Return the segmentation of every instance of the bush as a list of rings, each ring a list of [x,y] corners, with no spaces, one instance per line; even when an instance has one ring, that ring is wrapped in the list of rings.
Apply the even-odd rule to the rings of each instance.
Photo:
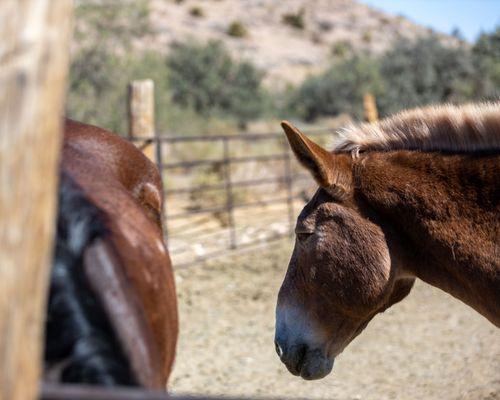
[[[155,81],[155,103],[158,110],[170,110],[172,106],[170,100],[167,77],[168,76],[164,58],[156,53],[147,53],[137,56],[119,57],[108,54],[103,55],[98,53],[94,54],[86,53],[75,59],[70,74],[70,84],[67,102],[67,115],[72,118],[103,127],[121,134],[127,134],[127,86],[132,80],[149,78]],[[157,120],[163,122],[163,117],[157,111]],[[161,125],[170,126],[166,122]],[[93,68],[92,72],[87,70]],[[82,68],[83,64],[87,68]]]
[[[230,36],[238,38],[242,38],[247,36],[248,32],[246,28],[242,23],[238,21],[233,21],[228,28],[227,33]]]
[[[380,22],[383,26],[387,26],[391,24],[391,18],[388,18],[390,17],[384,15],[380,17]]]
[[[371,43],[372,39],[372,35],[371,31],[365,31],[362,36],[362,38],[363,42],[367,43]]]
[[[205,116],[216,115],[233,116],[243,126],[249,121],[259,116],[265,108],[265,95],[261,85],[263,74],[248,62],[234,62],[221,42],[212,41],[205,45],[191,43],[178,44],[173,48],[168,60],[168,65],[171,71],[169,80],[172,93],[172,101],[184,107],[191,107],[197,112]]]
[[[341,58],[343,58],[350,54],[352,50],[350,43],[346,41],[336,41],[332,46],[332,55]]]
[[[93,3],[87,2],[76,8],[77,14],[76,39],[79,41],[78,50],[73,57],[70,74],[66,113],[69,117],[103,127],[124,135],[127,133],[127,85],[134,79],[153,79],[155,87],[156,126],[159,132],[170,132],[196,134],[207,134],[211,132],[230,133],[237,129],[236,122],[229,120],[221,120],[200,115],[191,108],[182,107],[172,103],[169,84],[169,73],[165,57],[157,53],[140,53],[130,51],[132,39],[139,38],[148,32],[148,14],[139,1],[135,1],[126,9],[116,2],[103,3],[99,5],[97,1]],[[102,12],[107,16],[105,23],[100,16]]]
[[[322,116],[335,116],[342,113],[346,113],[361,118],[363,114],[363,96],[364,92],[370,92],[376,96],[383,91],[383,81],[381,76],[378,61],[369,58],[356,56],[342,62],[338,62],[322,74],[308,78],[299,88],[292,98],[291,107],[303,118],[310,121]]]
[[[304,14],[305,16],[305,11],[302,7],[297,13],[292,13],[283,15],[282,20],[283,23],[288,25],[294,28],[302,30],[305,28],[305,21]]]
[[[324,32],[328,32],[332,30],[334,26],[332,22],[328,21],[320,21],[318,24],[320,31]]]
[[[442,45],[434,36],[413,42],[403,41],[398,44],[381,58],[381,71],[386,81],[385,92],[378,103],[383,114],[390,114],[404,108],[419,106],[431,103],[452,102],[460,102],[471,98],[473,94],[473,78],[475,71],[470,52],[466,47],[449,47]]]
[[[129,53],[132,40],[146,35],[150,32],[149,27],[149,10],[145,2],[137,1],[127,1],[125,8],[122,3],[114,2],[103,3],[95,0],[82,3],[76,7],[76,20],[75,39],[79,44],[71,63],[66,111],[69,117],[105,127],[112,130],[125,133],[126,125],[126,86],[134,77],[134,71],[139,64],[133,58],[120,55]]]
[[[394,113],[402,109],[431,104],[447,102],[458,103],[475,100],[496,99],[500,98],[500,26],[494,32],[482,35],[472,49],[464,45],[445,46],[435,37],[424,38],[413,42],[406,40],[400,41],[390,50],[378,58],[354,56],[344,61],[338,61],[324,73],[308,78],[290,97],[289,108],[308,121],[323,116],[332,116],[341,113],[347,113],[355,117],[362,117],[362,97],[364,92],[370,92],[376,97],[379,114],[383,116]],[[333,45],[332,54],[340,59],[348,50],[342,41]]]
[[[205,16],[205,14],[202,8],[198,6],[195,6],[191,8],[190,7],[189,14],[194,17],[201,18]]]
[[[219,115],[200,114],[191,106],[182,106],[172,102],[169,83],[170,74],[165,56],[155,53],[131,52],[131,41],[149,33],[149,21],[148,10],[141,1],[127,2],[130,7],[124,8],[120,2],[89,1],[76,6],[77,20],[75,38],[78,42],[77,50],[73,57],[70,72],[66,111],[68,117],[103,127],[124,135],[127,133],[127,86],[132,80],[150,78],[155,82],[156,126],[159,132],[174,132],[178,134],[208,134],[212,132],[225,133],[235,132],[238,127],[232,116],[221,119]],[[238,110],[242,113],[246,110],[251,114],[248,108],[241,106]],[[106,15],[105,21],[101,15]]]
[[[475,82],[475,96],[484,99],[496,100],[500,98],[500,25],[491,33],[483,33],[478,39],[472,50],[476,70],[477,70]]]

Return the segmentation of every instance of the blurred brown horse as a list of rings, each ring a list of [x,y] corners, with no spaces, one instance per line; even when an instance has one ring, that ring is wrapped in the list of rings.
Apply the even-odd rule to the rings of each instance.
[[[57,245],[53,270],[47,322],[46,364],[50,366],[62,364],[62,381],[111,385],[138,385],[153,389],[164,389],[173,364],[178,330],[176,295],[172,267],[163,239],[161,217],[163,196],[161,179],[155,165],[132,144],[116,135],[97,127],[66,120],[61,167],[61,182]]]
[[[373,317],[408,295],[416,277],[440,288],[466,303],[500,328],[500,103],[478,105],[433,107],[408,111],[377,123],[351,127],[343,132],[341,140],[331,153],[313,142],[287,122],[282,124],[291,146],[298,159],[313,175],[320,187],[298,217],[295,247],[278,297],[275,344],[278,354],[291,373],[307,379],[320,379],[331,371],[335,357],[362,331]]]

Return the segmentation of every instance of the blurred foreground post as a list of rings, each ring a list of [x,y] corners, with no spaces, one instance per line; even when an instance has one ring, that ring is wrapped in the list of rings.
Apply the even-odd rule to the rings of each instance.
[[[130,138],[142,138],[149,139],[153,138],[155,134],[154,103],[154,84],[152,80],[149,79],[145,80],[138,80],[134,81],[129,84],[128,95],[129,134]],[[155,161],[155,141],[147,140],[143,143],[141,142],[137,143],[140,148],[150,160]]]
[[[375,97],[370,93],[365,93],[363,97],[364,109],[364,118],[366,122],[372,123],[377,121],[378,119],[378,114]]]
[[[61,140],[61,126],[66,79],[68,67],[70,29],[72,17],[72,0],[1,0],[0,5],[0,400],[29,400],[36,399],[41,368],[44,317],[54,229],[58,179],[57,166]]]

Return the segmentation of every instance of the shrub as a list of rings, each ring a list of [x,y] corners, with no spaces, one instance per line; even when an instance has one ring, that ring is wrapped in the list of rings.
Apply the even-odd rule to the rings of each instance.
[[[491,33],[485,33],[481,34],[473,48],[472,53],[474,57],[474,63],[477,71],[474,86],[474,93],[476,97],[493,100],[500,98],[500,25]]]
[[[198,6],[195,6],[189,9],[189,14],[194,17],[201,18],[205,16],[205,14],[202,8]]]
[[[347,113],[356,117],[362,117],[362,94],[369,91],[376,97],[379,114],[382,116],[394,113],[402,109],[436,103],[450,102],[457,103],[481,99],[498,99],[500,95],[500,27],[491,33],[482,35],[472,49],[462,45],[446,46],[433,36],[414,41],[402,40],[386,53],[377,58],[355,56],[343,61],[338,61],[324,73],[309,78],[291,95],[290,108],[309,121],[319,117]],[[342,42],[334,44],[332,51],[334,55],[341,56],[346,51]]]
[[[335,42],[332,46],[332,55],[337,57],[342,58],[346,57],[352,50],[350,43],[346,41],[337,41],[339,42]]]
[[[380,19],[380,23],[385,26],[390,25],[391,23],[391,19],[387,16],[381,16]]]
[[[365,31],[362,36],[362,38],[363,42],[368,43],[370,43],[372,40],[372,33],[369,31]]]
[[[122,3],[114,2],[102,2],[94,0],[79,4],[76,8],[76,16],[75,39],[78,43],[77,51],[74,55],[71,63],[66,111],[67,115],[73,118],[102,126],[115,131],[125,133],[126,125],[126,86],[134,77],[133,69],[137,66],[136,59],[121,54],[128,54],[132,40],[145,36],[150,32],[149,25],[149,10],[146,3],[139,1],[127,1],[125,8]]]
[[[328,32],[332,30],[334,26],[332,22],[328,21],[320,21],[318,24],[320,31],[324,32]]]
[[[248,32],[246,28],[242,23],[238,21],[233,21],[228,28],[227,33],[230,36],[238,38],[242,38],[247,36]]]
[[[220,42],[212,41],[205,45],[190,42],[176,45],[172,50],[168,60],[168,65],[170,69],[170,85],[174,102],[184,107],[191,107],[197,112],[206,116],[215,114],[235,117],[243,127],[249,121],[259,116],[265,107],[264,101],[265,97],[261,84],[263,75],[258,69],[248,62],[235,62]]]
[[[155,90],[156,102],[158,109],[167,109],[171,107],[167,88],[165,58],[155,53],[148,53],[138,56],[117,56],[108,54],[92,53],[85,52],[75,58],[71,69],[66,113],[72,118],[101,126],[122,134],[127,134],[127,86],[132,80],[137,79],[152,78],[155,82]]]
[[[122,3],[114,2],[101,2],[97,0],[90,0],[76,7],[77,20],[75,38],[78,42],[77,51],[73,56],[70,74],[66,110],[66,114],[72,118],[101,126],[122,134],[127,133],[127,85],[134,79],[152,78],[155,83],[156,126],[159,132],[172,132],[194,134],[208,134],[212,132],[229,133],[237,130],[237,117],[226,112],[223,119],[218,115],[201,114],[190,105],[180,105],[172,101],[170,91],[170,74],[165,57],[158,53],[142,53],[130,51],[132,41],[149,33],[149,17],[147,7],[140,1],[127,2],[129,7],[124,8]],[[234,96],[233,109],[244,115],[239,120],[245,120],[245,111],[252,117],[251,105],[257,102],[262,109],[263,96],[248,106],[234,103],[241,100],[239,96]],[[104,21],[101,15],[107,15]]]
[[[466,47],[448,47],[443,45],[434,37],[429,37],[416,42],[402,41],[381,58],[381,70],[386,82],[386,91],[378,103],[384,114],[392,113],[401,109],[432,103],[451,102],[459,102],[472,98],[472,82],[475,71],[470,52]]]
[[[376,96],[383,91],[383,83],[377,60],[356,56],[345,61],[336,63],[322,74],[308,78],[299,88],[292,98],[291,106],[297,113],[308,121],[310,121],[322,116],[335,116],[342,113],[346,113],[361,118],[363,114],[363,93],[370,92]]]
[[[297,13],[294,13],[284,14],[282,18],[282,22],[294,28],[302,30],[305,28],[305,11],[302,7]]]

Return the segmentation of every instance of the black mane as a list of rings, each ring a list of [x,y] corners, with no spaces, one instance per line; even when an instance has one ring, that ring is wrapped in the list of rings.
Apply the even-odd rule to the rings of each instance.
[[[56,243],[50,280],[50,291],[47,311],[45,345],[45,366],[47,379],[71,383],[99,384],[108,386],[117,385],[137,385],[130,368],[129,363],[124,354],[108,319],[94,292],[90,288],[82,267],[84,250],[97,238],[107,234],[100,211],[87,199],[74,181],[64,173],[60,179]]]

